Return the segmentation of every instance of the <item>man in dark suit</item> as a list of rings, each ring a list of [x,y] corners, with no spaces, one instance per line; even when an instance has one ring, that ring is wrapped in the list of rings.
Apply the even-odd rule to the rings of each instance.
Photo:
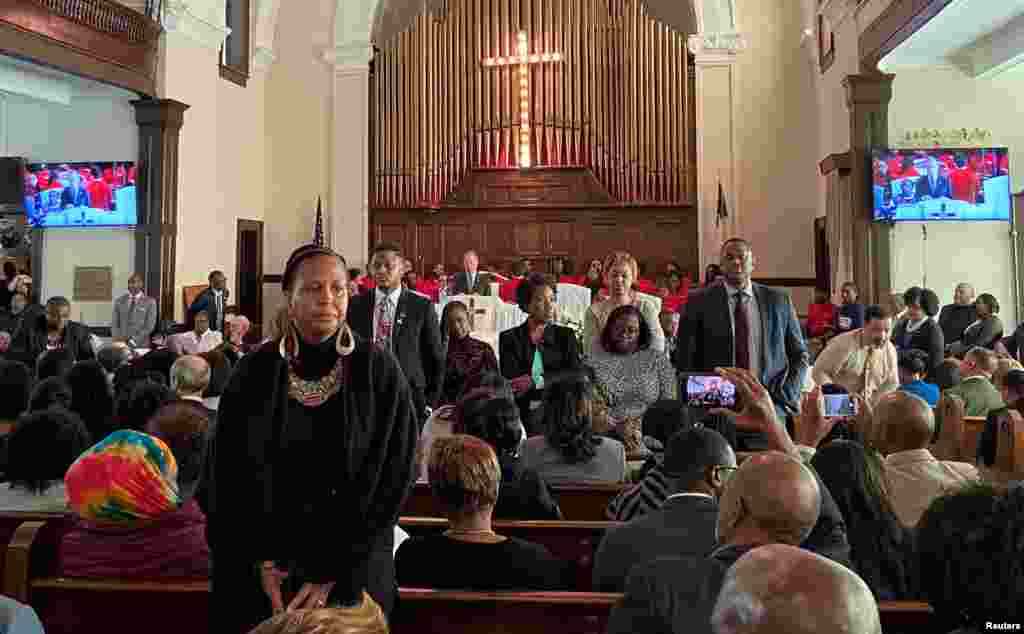
[[[347,322],[354,331],[365,338],[391,351],[396,357],[411,387],[415,410],[422,426],[429,414],[428,406],[435,404],[439,396],[445,364],[438,321],[434,307],[429,300],[412,292],[404,291],[401,282],[405,271],[399,245],[391,243],[380,243],[374,248],[369,267],[376,281],[376,290],[358,295],[350,300],[347,315]]]
[[[720,501],[717,522],[720,547],[705,557],[671,557],[658,559],[634,566],[626,580],[624,600],[612,611],[607,630],[609,634],[630,634],[638,632],[711,632],[710,621],[715,602],[729,567],[750,550],[766,544],[799,545],[811,532],[818,519],[821,501],[819,485],[809,469],[796,456],[775,452],[759,453],[746,460],[733,476]]]
[[[67,209],[83,207],[89,208],[91,206],[88,192],[82,185],[81,175],[76,172],[70,172],[70,185],[61,192],[61,209]]]
[[[928,167],[926,173],[919,178],[916,183],[916,198],[920,200],[926,197],[931,199],[944,198],[951,198],[951,193],[950,182],[948,176],[942,174],[938,160],[934,157],[928,157]]]
[[[95,352],[92,346],[91,333],[86,325],[70,320],[71,304],[65,297],[57,296],[49,299],[45,307],[45,314],[39,314],[34,311],[24,317],[17,331],[13,336],[6,358],[21,361],[34,368],[39,357],[48,350],[65,350],[74,361],[91,360],[95,358]]]
[[[226,277],[222,271],[216,270],[208,275],[209,286],[199,294],[186,311],[186,324],[189,330],[193,330],[196,315],[201,312],[206,312],[209,318],[209,329],[223,333],[225,310],[230,294],[226,286]]]
[[[703,557],[716,547],[717,499],[721,497],[730,474],[736,470],[736,457],[727,440],[715,431],[701,427],[681,431],[669,439],[661,469],[666,478],[670,494],[660,509],[617,528],[610,529],[603,538],[594,559],[593,586],[597,592],[622,592],[629,570],[634,566],[667,556],[680,557],[684,556]]]
[[[674,362],[684,386],[689,374],[712,374],[717,367],[738,367],[749,370],[767,387],[783,422],[786,415],[797,412],[801,388],[808,370],[808,354],[799,322],[788,294],[783,291],[751,282],[754,260],[750,243],[740,238],[733,238],[723,243],[720,258],[725,283],[710,286],[690,295],[678,331]],[[754,433],[740,433],[737,438],[741,449],[756,450],[764,448],[763,438]]]
[[[465,253],[463,259],[464,271],[456,273],[454,277],[453,290],[453,295],[468,294],[474,294],[487,296],[491,294],[490,283],[496,281],[491,274],[478,272],[479,258],[475,251],[470,250]]]

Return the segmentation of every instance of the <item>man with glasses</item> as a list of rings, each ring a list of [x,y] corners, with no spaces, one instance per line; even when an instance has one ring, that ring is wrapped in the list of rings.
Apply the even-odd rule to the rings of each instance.
[[[666,556],[703,556],[716,546],[716,522],[718,514],[718,500],[724,492],[729,477],[737,468],[736,456],[726,439],[715,431],[701,427],[694,427],[677,433],[669,439],[663,463],[657,467],[666,478],[668,496],[660,507],[637,520],[607,532],[596,554],[593,576],[594,590],[601,592],[622,592],[630,567]]]

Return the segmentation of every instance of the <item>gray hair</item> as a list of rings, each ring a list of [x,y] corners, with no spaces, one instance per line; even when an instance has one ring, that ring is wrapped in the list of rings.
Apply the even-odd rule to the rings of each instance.
[[[209,363],[201,357],[196,355],[186,355],[177,359],[171,367],[170,376],[171,389],[179,395],[194,395],[201,396],[208,386],[211,378],[211,369]]]

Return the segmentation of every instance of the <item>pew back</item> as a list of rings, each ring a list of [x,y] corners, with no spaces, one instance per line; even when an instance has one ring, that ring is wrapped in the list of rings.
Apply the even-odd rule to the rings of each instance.
[[[624,485],[620,483],[576,483],[550,485],[551,492],[558,503],[561,510],[563,519],[574,521],[603,521],[607,519],[604,511],[610,501],[622,491]],[[444,513],[433,497],[428,483],[418,482],[414,486],[407,499],[401,513],[404,516],[427,517],[443,517]]]

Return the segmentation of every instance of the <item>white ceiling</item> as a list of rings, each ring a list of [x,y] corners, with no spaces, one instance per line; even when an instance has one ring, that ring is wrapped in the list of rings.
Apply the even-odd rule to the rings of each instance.
[[[12,93],[41,100],[69,105],[71,99],[85,97],[115,99],[133,99],[138,97],[135,93],[112,86],[12,57],[0,55],[0,91]]]
[[[1024,0],[954,0],[948,6],[882,60],[878,65],[882,71],[895,72],[901,69],[953,65],[972,77],[990,77],[1024,62]]]

